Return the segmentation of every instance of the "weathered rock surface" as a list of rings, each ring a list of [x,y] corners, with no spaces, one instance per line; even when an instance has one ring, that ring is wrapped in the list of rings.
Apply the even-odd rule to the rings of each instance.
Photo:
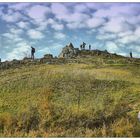
[[[48,59],[52,59],[53,57],[53,55],[51,54],[46,54],[45,53],[44,58]]]
[[[62,50],[62,51],[59,56],[59,58],[73,58],[77,56],[79,51],[79,48],[74,48],[73,44],[71,42],[70,44],[65,46]]]

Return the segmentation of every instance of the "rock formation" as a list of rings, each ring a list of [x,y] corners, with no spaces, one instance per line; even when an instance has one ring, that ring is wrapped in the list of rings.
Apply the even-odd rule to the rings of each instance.
[[[45,54],[43,58],[40,59],[40,60],[41,63],[45,63],[49,61],[50,63],[53,58],[53,55],[51,54]]]
[[[79,48],[74,48],[73,44],[71,42],[70,44],[65,46],[62,50],[62,51],[59,56],[59,58],[73,58],[77,56],[79,51]]]
[[[44,58],[48,59],[52,59],[53,57],[53,55],[51,54],[46,54],[45,53]]]

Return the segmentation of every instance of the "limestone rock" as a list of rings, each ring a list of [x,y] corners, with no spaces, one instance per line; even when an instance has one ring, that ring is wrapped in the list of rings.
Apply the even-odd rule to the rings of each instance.
[[[63,48],[61,54],[60,52],[59,58],[72,58],[77,56],[79,51],[79,48],[74,48],[74,47],[72,43],[68,44],[70,45],[67,45]]]
[[[43,58],[40,59],[41,64],[42,63],[46,63],[50,62],[50,64],[53,58],[53,55],[51,54],[45,54]]]
[[[46,54],[45,53],[44,58],[48,59],[52,59],[53,57],[53,55],[51,54]]]

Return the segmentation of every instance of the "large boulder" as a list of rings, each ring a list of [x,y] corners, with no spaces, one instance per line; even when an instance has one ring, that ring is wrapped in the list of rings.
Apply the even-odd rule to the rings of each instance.
[[[74,48],[73,44],[71,42],[70,44],[65,46],[62,50],[62,51],[59,56],[59,58],[72,58],[77,56],[79,51],[79,49],[78,48]]]
[[[53,57],[53,55],[51,54],[46,54],[45,53],[44,58],[48,59],[52,59]]]
[[[43,63],[47,63],[47,64],[52,62],[53,58],[53,55],[51,54],[45,54],[43,58],[40,59],[40,62]]]

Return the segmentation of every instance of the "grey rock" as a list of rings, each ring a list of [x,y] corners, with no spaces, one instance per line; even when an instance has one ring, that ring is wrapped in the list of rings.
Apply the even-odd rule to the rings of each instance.
[[[58,57],[61,58],[73,58],[77,56],[79,52],[79,48],[74,48],[73,44],[71,42],[70,44],[65,46],[62,50],[62,51]]]
[[[52,59],[53,57],[53,55],[51,54],[46,54],[45,53],[44,58],[48,59]]]

